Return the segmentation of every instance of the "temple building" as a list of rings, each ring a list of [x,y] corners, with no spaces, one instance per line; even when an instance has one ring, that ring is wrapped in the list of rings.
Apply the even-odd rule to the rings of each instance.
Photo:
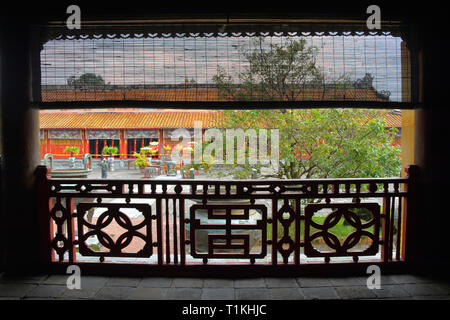
[[[89,153],[95,158],[100,156],[104,146],[116,146],[119,152],[116,157],[121,159],[134,158],[133,154],[140,151],[140,147],[153,146],[157,151],[165,145],[174,145],[171,136],[173,130],[180,128],[187,129],[193,137],[194,122],[200,121],[203,129],[219,127],[224,115],[220,111],[204,110],[140,109],[130,109],[123,111],[112,109],[92,110],[52,111],[40,111],[40,147],[41,159],[47,153],[52,153],[55,159],[68,157],[68,153],[63,150],[68,146],[76,146],[80,148],[78,156]],[[383,112],[387,130],[394,127],[398,129],[396,143],[400,144],[401,122],[401,114],[394,112]]]
[[[157,109],[159,110],[147,110],[141,109],[122,111],[112,109],[104,110],[40,111],[40,143],[41,159],[47,153],[52,153],[55,158],[65,158],[69,154],[64,152],[65,146],[76,146],[80,148],[79,156],[85,153],[90,153],[95,158],[100,156],[105,145],[118,147],[118,157],[123,159],[134,158],[133,154],[140,151],[141,147],[152,145],[157,149],[165,145],[173,145],[171,138],[173,130],[180,128],[187,129],[193,137],[194,122],[200,121],[203,129],[217,127],[220,121],[221,113],[216,111],[200,110],[192,110],[186,111]]]

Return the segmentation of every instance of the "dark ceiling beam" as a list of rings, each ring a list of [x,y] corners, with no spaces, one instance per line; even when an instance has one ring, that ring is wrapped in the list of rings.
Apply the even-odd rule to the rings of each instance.
[[[199,2],[160,4],[153,1],[61,1],[50,3],[44,3],[40,2],[16,5],[10,3],[1,10],[3,17],[38,23],[45,23],[51,21],[63,21],[67,18],[66,7],[72,4],[78,4],[82,11],[82,21],[107,21],[130,20],[158,20],[168,21],[213,19],[222,21],[231,20],[256,20],[260,22],[269,19],[284,19],[288,21],[294,19],[314,19],[363,20],[367,18],[366,8],[373,2],[356,2],[352,1],[340,2],[321,1],[312,3],[303,1],[279,1],[261,4],[255,1],[250,2],[226,1],[220,4],[216,2]],[[427,8],[419,8],[409,3],[388,2],[384,3],[376,2],[380,6],[383,20],[409,20],[419,16]]]

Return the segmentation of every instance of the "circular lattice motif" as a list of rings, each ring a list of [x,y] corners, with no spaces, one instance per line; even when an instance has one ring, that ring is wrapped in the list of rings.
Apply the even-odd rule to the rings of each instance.
[[[94,231],[92,231],[97,237],[99,241],[104,247],[109,249],[113,252],[120,252],[129,245],[135,236],[141,238],[145,241],[144,235],[136,231],[145,226],[145,221],[144,221],[134,227],[129,217],[118,209],[111,209],[102,213],[98,219],[95,225]],[[123,233],[114,241],[107,233],[102,230],[111,224],[113,220],[121,227],[127,231]],[[89,234],[88,232],[86,236]]]
[[[78,226],[80,230],[88,229],[86,233],[80,235],[80,241],[83,247],[83,253],[90,255],[104,254],[111,254],[119,256],[147,256],[151,255],[151,222],[152,218],[151,213],[129,204],[121,204],[116,206],[111,204],[107,204],[97,207],[107,207],[107,210],[101,213],[95,222],[91,223],[84,219],[80,219],[81,225]],[[89,237],[96,237],[101,247],[110,251],[108,252],[93,252],[83,244]],[[132,208],[137,210],[144,215],[144,219],[138,223],[133,224],[133,220],[128,215],[121,211],[122,206],[125,208]],[[137,252],[132,253],[124,252],[124,249],[130,246],[139,237],[144,244],[142,249]],[[116,240],[113,235],[107,228],[115,226],[120,227],[122,232],[117,234]],[[147,234],[142,233],[141,229],[145,229]],[[84,210],[91,208],[86,207]]]
[[[351,252],[360,242],[363,237],[367,237],[371,241],[372,245],[363,252],[372,252],[378,242],[378,223],[376,218],[378,214],[375,215],[374,212],[369,210],[371,213],[372,218],[367,222],[363,222],[361,219],[352,209],[356,209],[356,207],[341,205],[336,208],[332,208],[332,212],[327,215],[322,224],[313,221],[312,217],[314,212],[308,214],[308,222],[309,226],[318,230],[312,234],[308,236],[307,242],[310,254],[314,251],[320,255],[321,253],[326,254],[331,253],[319,251],[312,246],[312,242],[317,239],[323,239],[323,241],[329,248],[333,250],[332,254],[340,255],[355,254]],[[337,226],[342,219],[355,230],[351,232],[342,240],[335,235],[332,229]],[[373,227],[373,232],[369,232],[368,228]]]

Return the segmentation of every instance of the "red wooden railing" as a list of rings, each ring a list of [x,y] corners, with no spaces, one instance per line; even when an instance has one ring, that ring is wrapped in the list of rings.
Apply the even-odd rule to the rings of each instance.
[[[48,230],[47,245],[48,261],[53,266],[79,263],[99,272],[113,267],[131,274],[137,269],[162,272],[173,269],[189,274],[198,270],[208,270],[215,275],[231,269],[238,273],[242,270],[249,274],[262,270],[270,270],[271,274],[282,274],[284,269],[292,272],[315,268],[319,265],[363,266],[369,264],[389,265],[404,264],[408,259],[408,237],[408,225],[415,220],[412,202],[415,197],[414,178],[417,166],[407,167],[408,177],[402,178],[292,180],[125,180],[49,179],[45,166],[39,168],[40,179],[41,217]],[[361,218],[360,212],[365,212],[366,218]]]

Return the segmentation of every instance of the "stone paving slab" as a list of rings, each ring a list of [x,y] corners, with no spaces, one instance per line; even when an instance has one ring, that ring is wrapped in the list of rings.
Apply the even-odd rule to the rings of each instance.
[[[419,283],[421,284],[404,284],[403,283],[402,288],[406,291],[412,296],[422,296],[435,295],[433,296],[445,295],[446,293],[440,285]]]
[[[104,286],[108,283],[109,279],[110,278],[105,277],[93,276],[89,276],[87,277],[81,277],[81,281],[80,279],[82,289],[87,288],[100,288]]]
[[[401,285],[384,285],[382,284],[380,289],[374,290],[373,291],[377,298],[391,298],[410,297],[410,294],[404,289],[403,289]]]
[[[24,297],[31,298],[58,298],[62,297],[64,293],[68,290],[66,286],[60,285],[38,285],[27,293]]]
[[[201,298],[202,290],[203,289],[197,288],[169,288],[167,292],[167,299],[172,300],[198,300]]]
[[[96,295],[100,290],[103,286],[93,287],[87,287],[82,284],[80,289],[71,289],[73,290],[67,289],[65,290],[62,296],[62,298],[67,299],[94,299]]]
[[[34,284],[14,283],[8,283],[6,284],[0,284],[0,297],[16,297],[21,298],[25,296],[28,292],[37,287],[38,286]]]
[[[306,299],[320,299],[318,300],[327,299],[340,299],[334,287],[310,287],[308,288],[302,288],[300,289]]]
[[[302,292],[297,288],[271,288],[267,290],[268,295],[268,299],[273,300],[301,300],[305,299],[305,298]]]
[[[265,288],[266,286],[264,279],[265,278],[254,278],[250,279],[236,279],[234,282],[234,287],[237,288],[256,288],[254,287],[261,288]]]
[[[135,288],[131,290],[130,291],[130,292],[127,298],[127,299],[136,300],[163,300],[167,299],[168,290],[170,289],[166,288]]]
[[[381,278],[381,285],[392,285],[399,284],[397,277],[394,275],[382,275]]]
[[[156,278],[145,278],[140,282],[139,287],[146,288],[164,288],[171,287],[173,280],[172,278],[164,278],[160,277]]]
[[[266,286],[269,288],[297,288],[298,286],[297,281],[296,283],[295,278],[265,278]]]
[[[106,287],[138,287],[143,278],[118,277],[112,277],[114,278],[110,278],[106,283]]]
[[[297,283],[301,286],[299,287],[328,287],[332,286],[330,279],[326,278],[296,278]]]
[[[344,278],[331,278],[329,279],[332,285],[337,287],[342,286],[357,286],[366,285],[366,282],[367,278],[357,277],[348,278],[342,277]]]
[[[27,276],[15,276],[3,274],[0,277],[0,283],[14,283],[35,284],[39,284],[43,282],[48,276],[48,275]]]
[[[201,296],[202,301],[203,300],[233,300],[235,297],[235,293],[233,288],[203,288]]]
[[[0,300],[6,300],[25,299],[29,300],[40,299],[67,299],[152,300],[272,300],[329,299],[373,299],[386,300],[417,299],[450,300],[450,282],[411,275],[398,275],[382,276],[382,284],[381,289],[369,290],[365,284],[367,280],[363,277],[333,278],[318,277],[274,278],[225,279],[211,278],[135,277],[117,277],[81,276],[81,290],[69,290],[66,285],[68,275],[47,275],[27,277],[13,277],[0,274]]]
[[[46,285],[66,285],[68,277],[68,275],[61,275],[57,274],[55,275],[51,275],[46,278],[42,283]],[[88,278],[87,276],[86,278]]]
[[[189,278],[175,278],[172,283],[172,287],[179,288],[202,288],[204,280],[203,279]]]
[[[403,274],[401,275],[390,276],[396,280],[394,281],[400,284],[407,284],[426,283],[433,283],[437,280],[430,277],[419,276],[415,275]]]
[[[269,298],[268,294],[266,290],[262,290],[259,288],[238,288],[240,289],[235,289],[235,293],[237,301],[238,300],[266,300]]]
[[[375,298],[377,297],[373,290],[368,289],[366,286],[351,286],[343,287],[345,286],[341,286],[336,288],[336,291],[339,297],[343,299],[362,299]]]
[[[203,286],[205,288],[233,288],[234,286],[234,280],[230,279],[204,279]]]
[[[450,296],[446,295],[447,296],[416,296],[412,297],[412,299],[417,300],[450,300]]]
[[[120,287],[103,287],[96,293],[93,299],[106,300],[124,300],[129,299],[134,288]]]

